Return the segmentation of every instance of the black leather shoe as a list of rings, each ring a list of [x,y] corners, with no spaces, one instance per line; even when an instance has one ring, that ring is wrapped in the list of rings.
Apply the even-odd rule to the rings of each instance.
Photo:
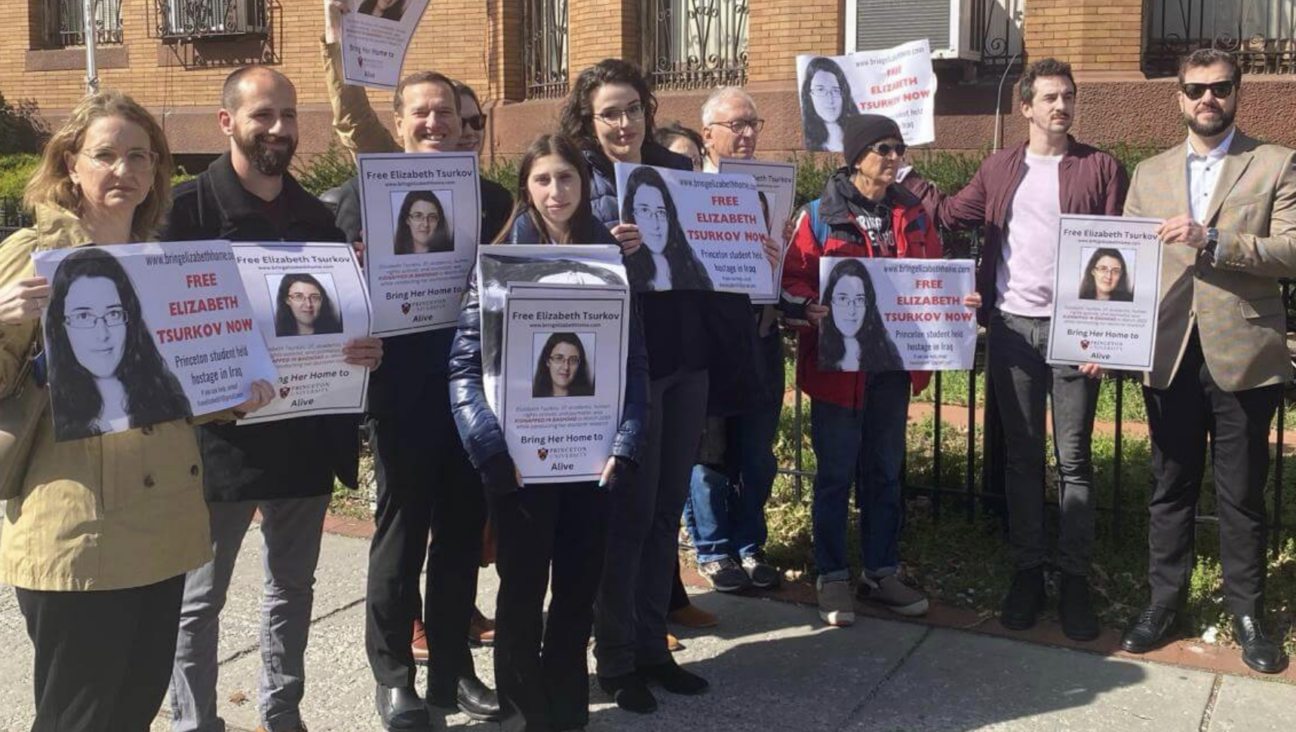
[[[1006,628],[1013,630],[1027,630],[1035,625],[1038,615],[1043,608],[1046,596],[1043,566],[1017,571],[1014,576],[1010,590],[1004,601],[1000,616],[1000,623]]]
[[[430,730],[430,720],[423,702],[412,688],[395,688],[378,685],[376,689],[376,706],[384,729],[392,732],[417,731]]]
[[[1150,604],[1128,625],[1122,637],[1121,648],[1127,652],[1139,654],[1146,653],[1159,647],[1175,637],[1177,627],[1178,613],[1173,609]]]
[[[1234,616],[1233,627],[1235,639],[1242,647],[1242,658],[1248,667],[1260,673],[1271,674],[1281,673],[1288,666],[1288,658],[1282,649],[1281,645],[1269,639],[1264,632],[1262,620],[1257,616]]]
[[[1092,641],[1099,636],[1101,627],[1093,610],[1087,577],[1069,574],[1064,572],[1061,578],[1059,608],[1063,632],[1069,639],[1077,641]]]
[[[651,714],[657,710],[657,702],[654,696],[648,688],[644,679],[637,673],[631,673],[619,676],[609,677],[598,676],[598,683],[601,689],[612,698],[619,708],[631,712],[641,714]]]
[[[700,676],[684,669],[673,660],[669,660],[663,663],[638,667],[638,673],[645,681],[657,683],[665,690],[671,693],[683,695],[698,695],[709,691],[709,682]]]
[[[429,692],[428,703],[433,706],[444,709],[456,709],[472,719],[479,721],[498,721],[502,718],[501,709],[496,692],[488,687],[475,676],[464,676],[459,679],[453,694]]]

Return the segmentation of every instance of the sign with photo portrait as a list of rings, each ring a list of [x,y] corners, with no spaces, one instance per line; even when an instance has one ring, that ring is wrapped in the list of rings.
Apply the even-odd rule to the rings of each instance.
[[[1078,365],[1093,363],[1105,368],[1144,371],[1152,369],[1161,286],[1161,261],[1163,246],[1155,234],[1161,220],[1102,216],[1062,215],[1054,273],[1054,295],[1047,362]]]
[[[275,381],[276,374],[228,241],[198,241],[81,247],[37,252],[33,256],[37,275],[49,280],[53,291],[42,314],[55,440],[64,441],[117,432],[230,409],[247,400],[253,380]]]
[[[275,400],[239,423],[265,422],[307,415],[360,413],[364,412],[369,370],[345,363],[341,350],[348,340],[369,335],[370,319],[369,303],[361,271],[351,246],[341,243],[235,243],[231,244],[244,285],[278,373]]]
[[[820,301],[830,309],[828,315],[819,323],[818,362],[819,371],[870,372],[901,370],[943,371],[971,369],[974,361],[977,327],[975,310],[962,304],[965,296],[975,292],[975,262],[967,260],[824,257],[820,259]]]
[[[365,254],[364,270],[371,299],[373,335],[386,336],[455,327],[461,303],[480,240],[481,205],[478,160],[475,153],[386,153],[358,155]]]
[[[752,176],[756,182],[760,199],[762,213],[765,218],[769,235],[781,243],[782,251],[774,277],[775,293],[779,291],[782,278],[783,261],[790,242],[783,239],[783,224],[790,220],[794,212],[797,168],[796,163],[792,163],[726,158],[719,160],[718,172],[722,174],[743,174]]]
[[[636,292],[674,290],[715,290],[749,295],[754,303],[769,303],[778,301],[772,269],[762,246],[768,232],[755,180],[749,175],[695,173],[641,165],[615,163],[621,223],[638,225],[644,243],[625,260],[632,287]]]
[[[404,59],[413,34],[428,5],[430,0],[343,0],[348,3],[350,11],[342,15],[341,42],[344,83],[394,90],[399,82]]]

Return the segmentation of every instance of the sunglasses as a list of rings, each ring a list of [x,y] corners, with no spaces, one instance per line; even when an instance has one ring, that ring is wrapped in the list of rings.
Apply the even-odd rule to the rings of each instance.
[[[462,121],[464,125],[478,131],[482,131],[486,125],[487,119],[487,114],[484,113],[465,118]]]
[[[1235,88],[1235,83],[1229,79],[1208,84],[1202,83],[1185,83],[1180,86],[1184,95],[1190,100],[1196,101],[1202,98],[1208,89],[1215,99],[1225,99],[1232,95]]]
[[[897,157],[903,157],[907,149],[906,145],[902,143],[898,144],[883,143],[871,145],[867,148],[883,157],[889,157],[894,152]]]

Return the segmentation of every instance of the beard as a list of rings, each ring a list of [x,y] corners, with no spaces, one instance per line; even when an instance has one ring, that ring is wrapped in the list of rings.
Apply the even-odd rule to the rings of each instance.
[[[1214,122],[1198,122],[1195,117],[1184,113],[1184,122],[1189,129],[1196,134],[1203,137],[1212,137],[1221,133],[1229,128],[1234,122],[1236,111],[1228,112],[1221,106],[1219,107],[1220,115]]]
[[[248,137],[236,131],[234,137],[235,143],[259,173],[268,176],[280,176],[287,172],[293,158],[297,144],[296,139],[282,137],[276,139],[287,143],[287,147],[282,149],[269,147],[268,143],[273,137],[267,133],[261,133]]]

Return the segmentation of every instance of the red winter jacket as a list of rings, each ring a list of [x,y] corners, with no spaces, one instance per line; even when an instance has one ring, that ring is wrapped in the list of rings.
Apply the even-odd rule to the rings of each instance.
[[[826,225],[828,233],[823,243],[816,238],[808,206],[802,208],[796,219],[795,232],[784,263],[782,286],[783,309],[791,315],[799,310],[803,316],[805,304],[819,301],[819,261],[821,257],[866,257],[881,256],[855,221],[847,206],[847,198],[860,196],[851,181],[848,171],[843,167],[830,178],[820,199],[819,215],[821,226]],[[822,372],[818,370],[818,329],[791,316],[788,321],[798,328],[797,383],[804,392],[814,398],[848,408],[862,408],[865,378],[864,372]],[[894,185],[887,190],[886,203],[892,207],[892,229],[895,235],[897,258],[939,259],[942,254],[941,241],[919,198],[902,187]],[[930,382],[930,372],[910,372],[915,395]]]

